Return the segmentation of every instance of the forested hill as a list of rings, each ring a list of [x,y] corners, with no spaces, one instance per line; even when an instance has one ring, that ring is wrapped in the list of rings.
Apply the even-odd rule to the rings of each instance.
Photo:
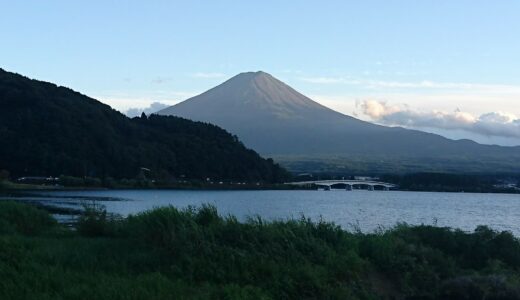
[[[149,169],[150,176],[196,179],[261,181],[266,182],[277,182],[283,180],[287,173],[271,160],[262,158],[255,152],[244,147],[238,139],[219,127],[176,117],[153,116],[130,119],[105,104],[67,88],[50,83],[34,80],[0,69],[0,169],[8,170],[13,176],[57,176],[61,175],[126,178],[136,178],[143,168]]]

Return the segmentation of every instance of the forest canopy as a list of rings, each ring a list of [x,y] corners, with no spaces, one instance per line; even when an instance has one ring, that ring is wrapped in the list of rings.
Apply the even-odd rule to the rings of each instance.
[[[248,149],[234,136],[214,125],[169,116],[147,115],[130,119],[107,105],[67,88],[50,83],[34,80],[0,69],[0,169],[9,171],[12,176],[55,176],[66,175],[82,177],[95,177],[134,178],[144,170],[156,176],[193,179],[232,180],[282,182],[288,173],[270,159],[263,159],[255,151]]]

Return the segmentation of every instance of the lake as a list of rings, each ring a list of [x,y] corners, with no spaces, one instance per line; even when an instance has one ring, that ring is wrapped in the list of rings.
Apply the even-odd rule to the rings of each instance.
[[[207,203],[217,207],[221,215],[233,214],[241,220],[258,215],[268,220],[298,218],[304,215],[315,220],[322,219],[333,222],[347,229],[359,228],[364,232],[370,232],[380,228],[389,228],[399,222],[405,222],[409,224],[434,224],[472,231],[478,225],[487,225],[495,229],[512,231],[515,235],[520,236],[520,195],[499,194],[447,193],[390,191],[343,190],[321,191],[298,190],[248,191],[142,190],[88,190],[86,191],[46,191],[28,192],[16,199],[27,201],[36,201],[48,205],[72,208],[81,208],[82,203],[94,201],[105,206],[108,212],[119,214],[124,216],[161,206],[172,205],[179,208]]]

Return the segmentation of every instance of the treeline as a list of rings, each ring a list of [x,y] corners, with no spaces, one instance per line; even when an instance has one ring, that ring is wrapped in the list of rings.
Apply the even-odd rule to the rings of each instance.
[[[364,173],[368,179],[396,184],[399,190],[412,191],[458,192],[468,192],[487,193],[491,192],[510,193],[520,193],[520,174],[471,174],[449,173],[427,172],[419,172],[421,173],[397,174],[389,174],[383,175]],[[353,180],[359,177],[346,173],[331,173],[323,172],[321,173],[302,173],[294,176],[294,181],[321,180],[331,180],[344,179]]]
[[[66,175],[84,178],[152,178],[158,180],[185,179],[236,180],[271,182],[283,182],[289,174],[270,159],[263,159],[254,151],[246,148],[237,138],[220,128],[212,125],[179,118],[153,115],[130,119],[100,102],[64,87],[59,87],[53,84],[29,79],[0,69],[0,169],[8,170],[13,178],[24,176],[55,176]]]
[[[231,216],[221,217],[212,206],[181,210],[171,207],[160,208],[123,219],[112,217],[99,207],[89,206],[72,231],[58,224],[46,212],[17,203],[0,202],[0,299],[303,299],[319,299],[488,300],[520,300],[520,240],[508,232],[498,232],[482,225],[470,233],[441,227],[399,225],[392,229],[372,233],[348,232],[331,223],[305,219],[270,222],[254,217],[243,223]]]
[[[393,183],[398,185],[400,190],[421,191],[456,192],[520,192],[520,191],[512,186],[520,184],[520,175],[503,175],[481,174],[461,174],[439,173],[412,173],[414,174],[394,175],[384,175],[379,177],[383,181]]]
[[[225,190],[234,189],[287,189],[287,186],[279,183],[272,183],[237,181],[223,181],[201,180],[194,179],[188,180],[179,179],[177,180],[171,178],[163,179],[152,179],[140,177],[128,179],[129,178],[116,179],[111,177],[107,177],[102,179],[89,177],[84,178],[68,176],[60,176],[56,183],[59,187],[72,188],[84,187],[101,188],[129,188],[150,189],[165,188],[188,189],[227,189]]]

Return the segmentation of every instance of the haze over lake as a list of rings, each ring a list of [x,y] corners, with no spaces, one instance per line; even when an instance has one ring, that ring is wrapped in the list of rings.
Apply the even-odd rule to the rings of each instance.
[[[156,207],[170,205],[177,207],[198,206],[206,203],[216,206],[220,214],[225,215],[232,214],[243,220],[250,216],[258,215],[269,220],[293,218],[299,218],[302,214],[316,221],[321,217],[326,221],[334,222],[346,229],[354,229],[358,227],[364,232],[370,232],[382,227],[388,228],[400,222],[411,224],[426,224],[459,228],[466,231],[473,231],[477,225],[485,224],[495,229],[512,231],[515,235],[520,236],[520,199],[519,195],[503,194],[442,193],[387,191],[346,191],[342,190],[322,191],[209,191],[177,190],[104,190],[102,191],[67,191],[33,192],[22,199],[39,201],[52,205],[79,208],[81,204],[93,200],[105,206],[108,212],[120,214],[124,216],[141,212]]]

